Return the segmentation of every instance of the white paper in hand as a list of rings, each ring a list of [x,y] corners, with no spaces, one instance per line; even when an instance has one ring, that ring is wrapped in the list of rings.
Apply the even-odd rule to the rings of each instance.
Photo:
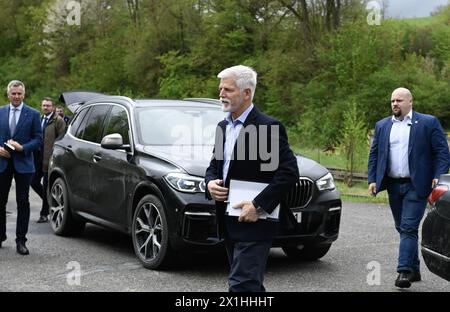
[[[237,209],[232,207],[242,201],[250,201],[252,200],[269,185],[265,183],[252,182],[236,180],[230,180],[229,192],[227,208],[226,213],[230,216],[235,216],[239,217],[241,213],[242,209],[241,208]],[[278,220],[280,205],[278,205],[273,211],[270,215],[267,213],[263,213],[258,219],[273,219]]]

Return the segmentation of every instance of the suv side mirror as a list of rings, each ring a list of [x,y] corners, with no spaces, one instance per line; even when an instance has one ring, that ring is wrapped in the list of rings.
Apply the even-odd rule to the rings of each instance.
[[[121,135],[117,133],[115,133],[107,135],[102,139],[101,144],[102,148],[109,149],[119,149],[124,148],[123,143],[123,139]]]

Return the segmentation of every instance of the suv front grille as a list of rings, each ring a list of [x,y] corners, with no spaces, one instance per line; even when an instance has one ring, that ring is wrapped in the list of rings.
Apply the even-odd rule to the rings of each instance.
[[[314,183],[310,179],[304,178],[300,178],[298,182],[291,188],[288,194],[285,198],[285,203],[288,208],[303,208],[308,205],[311,200],[313,195]]]

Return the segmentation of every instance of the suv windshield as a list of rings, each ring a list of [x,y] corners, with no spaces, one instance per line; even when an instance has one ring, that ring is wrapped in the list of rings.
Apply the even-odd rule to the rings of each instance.
[[[220,108],[184,107],[146,107],[137,109],[136,114],[139,142],[144,145],[214,145],[215,133],[216,127],[218,122],[224,119],[225,115]]]

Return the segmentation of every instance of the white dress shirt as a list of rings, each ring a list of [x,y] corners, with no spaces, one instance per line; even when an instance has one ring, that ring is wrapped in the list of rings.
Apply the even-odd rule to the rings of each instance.
[[[410,177],[408,154],[409,140],[410,132],[412,121],[412,109],[404,118],[402,121],[392,116],[392,128],[390,133],[390,137],[389,144],[390,142],[389,157],[389,170],[388,175],[393,178],[403,178]]]
[[[225,120],[228,121],[228,125],[226,127],[226,133],[224,151],[223,179],[224,183],[226,180],[229,168],[230,163],[233,157],[233,153],[235,144],[240,132],[247,117],[255,105],[251,104],[236,120],[232,120],[231,113],[229,113]]]

